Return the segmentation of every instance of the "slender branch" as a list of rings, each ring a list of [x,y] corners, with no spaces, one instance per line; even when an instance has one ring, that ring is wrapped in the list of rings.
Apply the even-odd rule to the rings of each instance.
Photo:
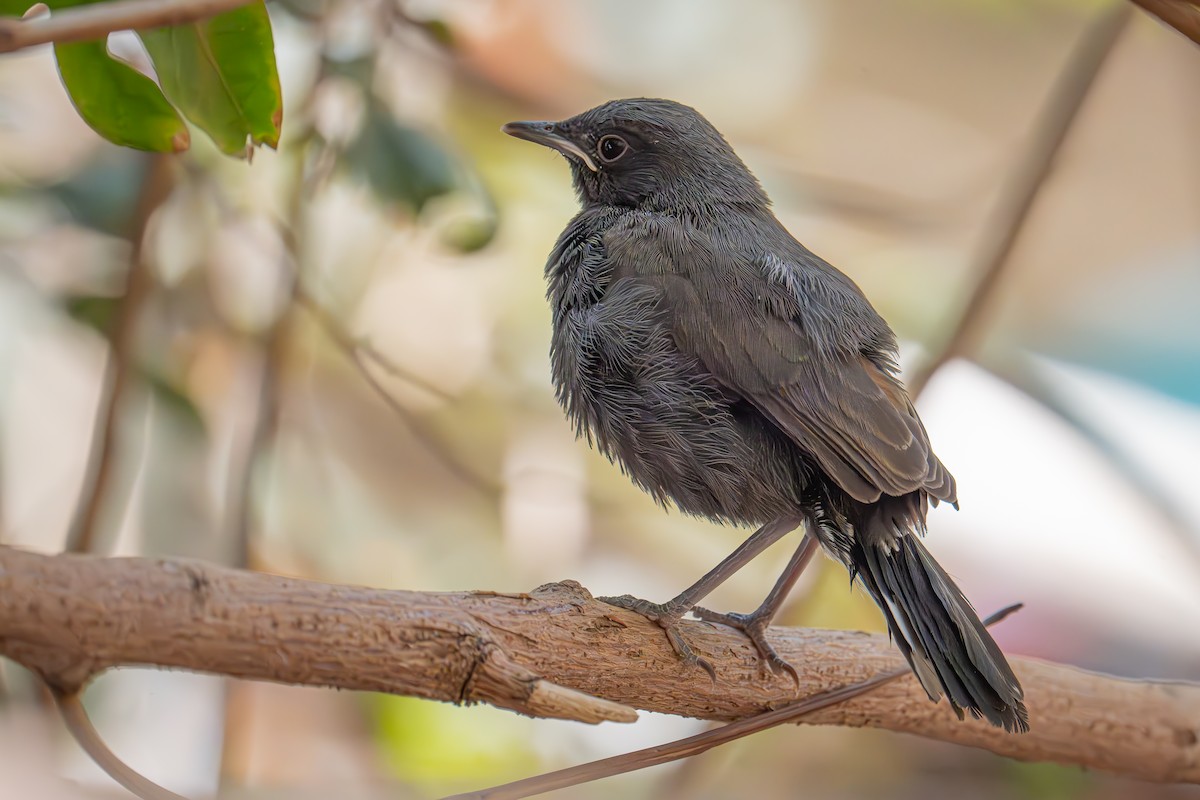
[[[1200,4],[1194,0],[1131,0],[1140,8],[1174,28],[1195,43],[1200,45]]]
[[[291,310],[299,291],[300,248],[295,231],[303,226],[302,218],[313,187],[306,175],[304,158],[299,156],[294,159],[295,169],[288,204],[288,225],[280,230],[285,247],[279,263],[278,288],[286,302],[262,337],[260,352],[259,384],[252,415],[252,425],[240,467],[231,473],[228,491],[236,566],[250,567],[252,529],[255,523],[254,490],[257,466],[263,453],[270,449],[277,435],[282,397],[280,389],[281,374],[288,351]]]
[[[453,396],[421,376],[404,369],[383,354],[369,342],[357,339],[345,329],[330,310],[326,308],[302,287],[298,287],[295,294],[295,301],[311,314],[331,341],[354,361],[360,360],[352,355],[356,352],[392,375],[443,400],[452,400]]]
[[[64,722],[80,745],[100,768],[122,786],[143,800],[187,800],[187,798],[169,791],[136,772],[112,753],[93,726],[83,706],[78,692],[66,693],[50,690]]]
[[[671,762],[701,754],[716,747],[781,724],[798,721],[816,712],[847,701],[904,676],[908,673],[908,668],[898,668],[865,680],[825,692],[772,711],[768,711],[663,745],[646,748],[573,767],[546,773],[483,790],[455,795],[443,800],[517,800],[539,794]]]
[[[979,276],[948,334],[932,358],[912,373],[907,382],[912,396],[919,396],[934,373],[947,362],[972,350],[988,322],[986,312],[1010,263],[1010,256],[1059,151],[1091,88],[1132,14],[1129,4],[1120,3],[1107,10],[1083,37],[1052,90],[1036,125],[1031,147],[1002,196],[993,215],[994,222],[987,226],[988,236],[978,252],[971,273]]]
[[[52,42],[70,42],[100,39],[115,31],[131,29],[146,29],[186,23],[209,17],[247,4],[253,0],[113,0],[107,2],[55,11],[52,16],[27,19],[0,17],[0,54]]]
[[[100,397],[97,404],[93,436],[78,502],[67,537],[67,550],[73,552],[89,552],[93,549],[100,515],[111,483],[119,444],[121,419],[128,387],[134,367],[137,326],[143,304],[152,286],[152,277],[142,251],[148,220],[169,194],[172,182],[168,157],[163,155],[149,156],[131,233],[132,252],[124,293],[114,323]]]
[[[386,406],[402,421],[416,440],[430,453],[436,457],[455,478],[485,498],[495,498],[502,488],[493,478],[478,473],[450,455],[443,444],[421,424],[417,417],[396,398],[372,371],[371,364],[375,364],[387,372],[421,389],[442,397],[448,397],[445,392],[402,368],[370,345],[358,341],[342,327],[330,312],[301,287],[297,287],[295,301],[311,314],[329,338],[353,365],[363,380]]]
[[[236,566],[248,567],[256,518],[254,495],[256,477],[261,486],[263,476],[257,468],[262,460],[262,455],[271,448],[278,430],[281,400],[280,381],[288,347],[289,303],[280,313],[265,333],[260,347],[261,357],[258,379],[258,389],[253,406],[251,427],[240,465],[231,471],[228,490],[230,521]],[[285,296],[290,296],[295,283],[294,273],[290,265],[284,264],[280,277],[281,289]]]
[[[60,691],[71,692],[98,673],[117,665],[154,665],[280,682],[399,693],[460,703],[486,702],[536,716],[599,721],[633,719],[632,707],[707,719],[738,719],[897,669],[903,663],[884,635],[797,629],[773,629],[773,642],[783,656],[801,667],[799,684],[763,673],[753,647],[735,630],[698,622],[684,623],[693,646],[716,667],[718,682],[680,664],[659,629],[637,615],[597,602],[575,583],[551,584],[528,594],[402,592],[332,585],[233,570],[187,560],[109,559],[73,555],[45,556],[0,547],[0,654],[23,664]],[[973,746],[1018,759],[1059,761],[1151,780],[1200,782],[1200,685],[1122,680],[1026,658],[1013,658],[1013,664],[1026,689],[1033,732],[1017,737],[976,721],[959,722],[945,704],[931,705],[916,681],[904,678],[812,716],[813,723],[880,727]]]

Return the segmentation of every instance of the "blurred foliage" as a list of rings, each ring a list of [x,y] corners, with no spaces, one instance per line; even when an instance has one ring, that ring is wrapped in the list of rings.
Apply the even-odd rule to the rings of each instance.
[[[140,32],[161,86],[108,53],[106,41],[81,42],[54,46],[63,84],[83,119],[100,135],[116,144],[157,152],[176,152],[188,149],[191,140],[175,108],[209,135],[224,153],[244,157],[254,145],[277,146],[282,125],[282,100],[270,22],[264,2],[256,2],[201,21]],[[24,0],[0,0],[0,15],[20,16],[30,4]],[[95,0],[51,0],[47,4],[55,10],[90,4]]]
[[[391,112],[377,100],[371,99],[368,103],[359,135],[346,149],[344,163],[355,177],[365,181],[385,203],[398,203],[418,214],[431,200],[461,187],[460,170],[441,144],[419,131],[399,123]]]
[[[185,428],[187,433],[205,433],[206,427],[203,415],[185,389],[161,369],[151,365],[148,359],[140,359],[134,366],[133,374],[149,389],[155,400]],[[120,311],[122,299],[118,297],[91,295],[77,295],[63,298],[62,303],[65,313],[73,320],[107,339],[111,337],[116,316]]]
[[[367,185],[385,207],[398,208],[420,217],[434,204],[442,209],[438,226],[442,242],[460,253],[476,252],[490,243],[498,228],[498,216],[495,204],[471,165],[450,148],[445,138],[432,135],[400,120],[372,88],[375,71],[374,57],[364,57],[342,61],[327,59],[322,63],[327,76],[334,80],[345,79],[359,94],[364,106],[356,133],[341,149],[340,164],[351,178]],[[463,202],[437,205],[434,201],[453,196]]]
[[[129,222],[134,210],[145,169],[145,162],[134,153],[114,149],[91,160],[63,181],[44,187],[43,191],[63,205],[75,224],[114,236],[126,237],[130,234]]]
[[[516,735],[511,713],[491,707],[475,707],[469,712],[446,704],[405,697],[380,696],[370,704],[380,745],[385,750],[387,767],[398,779],[415,784],[425,793],[441,794],[508,781],[538,772],[538,761],[529,750],[526,736]],[[528,729],[535,721],[522,718],[517,727]]]
[[[1029,798],[1052,800],[1071,800],[1093,796],[1096,782],[1095,777],[1079,768],[1047,763],[1034,763],[1006,762],[1016,791]]]
[[[138,377],[148,386],[156,402],[183,428],[185,433],[205,435],[207,428],[203,415],[187,392],[169,377],[148,367],[142,367],[137,370]]]
[[[94,330],[107,339],[111,333],[113,322],[120,304],[120,298],[106,296],[84,295],[66,297],[63,303],[64,310],[69,317],[83,325]]]

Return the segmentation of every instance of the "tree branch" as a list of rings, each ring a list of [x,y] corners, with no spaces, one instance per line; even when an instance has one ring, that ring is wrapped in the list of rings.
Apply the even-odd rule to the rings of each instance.
[[[986,313],[994,298],[1010,263],[1010,257],[1051,169],[1084,102],[1132,14],[1129,6],[1122,3],[1104,11],[1083,36],[1056,82],[1035,124],[1032,142],[998,201],[971,270],[977,277],[948,332],[929,360],[911,373],[907,380],[911,395],[918,398],[936,371],[955,358],[973,351],[991,319]]]
[[[396,693],[460,703],[485,702],[535,716],[597,721],[632,721],[632,707],[707,719],[732,720],[884,673],[903,664],[885,636],[838,631],[774,629],[773,640],[782,655],[800,667],[800,684],[763,674],[752,646],[733,629],[696,622],[684,623],[696,650],[716,667],[718,682],[680,664],[660,631],[638,615],[601,604],[575,583],[550,584],[528,594],[405,592],[332,585],[228,569],[180,559],[105,559],[76,555],[45,556],[0,547],[0,653],[28,667],[61,692],[76,690],[101,671],[118,665],[157,665],[259,680]],[[1033,731],[1023,736],[1008,735],[979,721],[958,722],[945,704],[932,705],[914,680],[905,678],[810,717],[815,723],[879,727],[977,747],[1018,759],[1063,762],[1149,780],[1200,782],[1200,685],[1122,680],[1031,659],[1014,658],[1012,662],[1026,689]]]
[[[52,42],[70,42],[103,39],[111,32],[130,29],[139,30],[186,23],[213,16],[247,4],[253,0],[114,0],[108,2],[57,11],[51,16],[31,19],[0,18],[0,54]]]
[[[801,700],[737,720],[686,738],[558,770],[478,791],[461,794],[443,800],[515,800],[612,776],[684,759],[779,725],[804,721],[811,714],[857,697],[910,674],[906,665],[888,672],[880,673],[866,680],[809,696]],[[1022,605],[1018,604],[1006,608],[984,620],[984,624],[990,626],[1020,609]]]
[[[1195,0],[1131,0],[1135,5],[1169,25],[1200,46],[1200,4]]]

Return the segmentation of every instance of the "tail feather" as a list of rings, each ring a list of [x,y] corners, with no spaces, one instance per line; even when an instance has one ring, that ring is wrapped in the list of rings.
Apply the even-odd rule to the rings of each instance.
[[[880,606],[894,640],[932,700],[937,701],[944,693],[961,719],[965,710],[1011,732],[1028,731],[1028,717],[1021,687],[1001,651],[959,589],[936,562],[913,533],[884,536],[860,529],[849,550],[853,572]]]

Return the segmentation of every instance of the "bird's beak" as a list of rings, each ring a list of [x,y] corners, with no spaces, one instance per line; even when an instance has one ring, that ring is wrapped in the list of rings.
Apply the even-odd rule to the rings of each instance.
[[[502,131],[512,136],[556,149],[565,155],[579,159],[590,171],[597,172],[598,168],[589,154],[573,141],[559,133],[557,124],[549,121],[520,121],[507,123],[502,126]]]

